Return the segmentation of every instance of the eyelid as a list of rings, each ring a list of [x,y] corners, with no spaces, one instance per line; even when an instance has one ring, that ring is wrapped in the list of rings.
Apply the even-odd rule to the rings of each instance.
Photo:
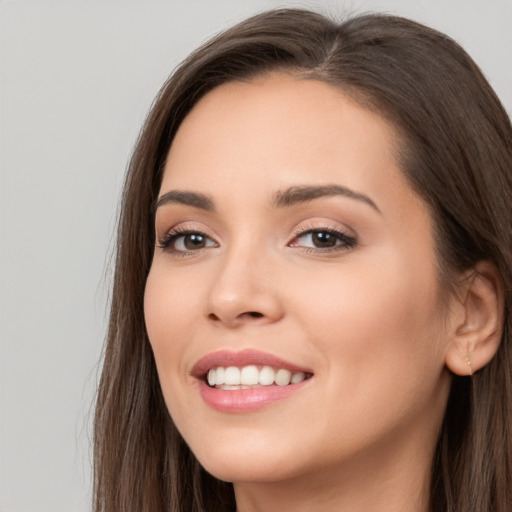
[[[351,229],[336,227],[323,222],[322,224],[313,225],[304,225],[295,230],[294,237],[288,244],[291,247],[295,247],[310,252],[322,253],[346,251],[353,248],[358,245],[358,239],[356,234]],[[306,247],[295,243],[297,240],[311,234],[323,232],[334,235],[341,242],[331,247]]]
[[[204,249],[209,249],[213,247],[218,247],[218,243],[211,235],[207,234],[204,230],[190,226],[184,225],[180,225],[169,228],[165,233],[163,237],[157,237],[157,247],[164,251],[176,256],[185,256],[195,254]],[[198,249],[182,250],[175,249],[170,245],[180,238],[187,236],[188,235],[199,235],[214,243],[212,245],[201,247],[196,248]]]
[[[339,233],[345,236],[350,238],[357,239],[357,235],[354,230],[346,226],[342,226],[338,223],[331,223],[327,221],[322,219],[317,223],[309,221],[309,223],[301,225],[294,230],[294,236],[296,237],[311,232],[326,231],[330,232]]]
[[[326,253],[346,251],[355,247],[358,243],[358,238],[351,228],[345,227],[335,226],[323,220],[321,223],[304,224],[296,228],[294,232],[293,237],[287,244],[288,247],[300,249],[306,252]],[[219,247],[219,242],[205,230],[195,226],[182,223],[171,227],[164,232],[163,236],[157,236],[157,247],[163,251],[171,254],[175,256],[186,256],[197,255],[207,249]],[[300,244],[298,241],[308,235],[312,235],[318,233],[325,233],[333,236],[336,241],[333,246],[318,246],[318,239],[309,246]],[[176,241],[188,235],[198,235],[206,240],[206,244],[190,248],[185,247],[178,249],[175,246]]]

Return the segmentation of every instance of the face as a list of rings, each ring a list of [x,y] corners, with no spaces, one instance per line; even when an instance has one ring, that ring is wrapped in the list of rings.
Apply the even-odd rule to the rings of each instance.
[[[432,224],[427,208],[406,182],[396,160],[397,136],[386,121],[349,100],[340,90],[320,82],[277,73],[248,83],[227,83],[207,94],[183,121],[169,152],[160,192],[155,225],[157,242],[145,292],[145,316],[165,401],[176,426],[202,465],[218,478],[238,482],[275,482],[324,474],[351,474],[359,468],[380,468],[419,463],[432,450],[444,409],[449,384],[444,368],[446,306],[440,298]]]

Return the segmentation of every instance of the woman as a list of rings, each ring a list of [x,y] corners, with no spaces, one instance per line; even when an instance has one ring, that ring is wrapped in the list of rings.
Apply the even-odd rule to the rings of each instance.
[[[512,131],[509,118],[475,64],[454,41],[430,29],[402,18],[377,15],[362,16],[337,24],[309,11],[279,10],[257,15],[220,35],[190,56],[166,83],[153,106],[134,153],[124,189],[110,326],[95,422],[96,511],[282,510],[507,512],[512,508],[512,347],[510,342]]]

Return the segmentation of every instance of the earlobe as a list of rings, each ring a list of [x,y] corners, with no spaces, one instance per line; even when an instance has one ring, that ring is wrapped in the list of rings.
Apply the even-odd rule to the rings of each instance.
[[[487,261],[480,261],[466,276],[461,287],[461,293],[457,299],[457,309],[462,312],[452,326],[452,330],[449,336],[445,361],[447,368],[457,375],[465,376],[470,375],[487,365],[497,352],[501,339],[503,327],[503,319],[504,297],[502,279],[495,265]]]

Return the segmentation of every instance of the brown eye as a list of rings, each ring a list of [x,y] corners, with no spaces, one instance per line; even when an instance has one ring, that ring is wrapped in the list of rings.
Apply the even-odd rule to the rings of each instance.
[[[193,250],[205,247],[207,238],[200,234],[190,234],[188,235],[181,236],[182,240],[182,244],[186,250]],[[176,246],[176,241],[175,244]]]
[[[340,231],[328,229],[311,229],[303,233],[299,233],[290,245],[293,247],[300,247],[306,249],[321,251],[336,250],[342,250],[351,248],[356,246],[357,242],[355,238],[351,237]]]
[[[315,232],[311,234],[311,240],[314,246],[318,248],[327,248],[334,247],[339,241],[337,237],[331,233],[319,231],[320,232]]]
[[[160,247],[168,252],[181,253],[194,252],[203,249],[217,246],[216,242],[203,233],[191,231],[183,232],[178,232],[170,233],[165,240],[160,243]]]

